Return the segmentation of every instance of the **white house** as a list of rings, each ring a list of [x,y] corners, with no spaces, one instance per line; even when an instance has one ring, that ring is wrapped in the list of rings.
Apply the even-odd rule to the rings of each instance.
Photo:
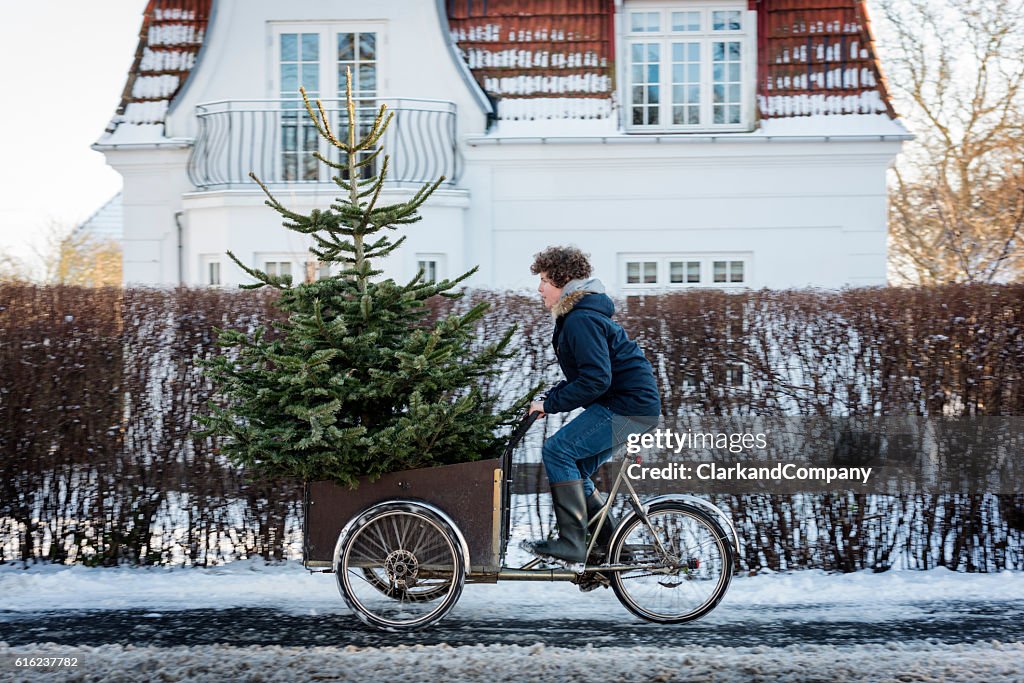
[[[473,285],[506,288],[532,287],[531,255],[550,244],[573,243],[591,253],[598,275],[615,291],[694,287],[835,287],[886,283],[886,170],[908,136],[889,103],[863,0],[150,0],[119,112],[95,146],[123,176],[124,278],[131,285],[229,285],[250,280],[224,254],[226,250],[267,271],[315,278],[304,238],[285,229],[247,173],[254,171],[288,207],[301,212],[327,206],[338,190],[308,154],[321,145],[296,101],[302,84],[337,117],[347,68],[354,72],[356,94],[368,110],[385,101],[397,115],[384,144],[393,164],[387,199],[407,198],[422,183],[443,174],[448,179],[422,210],[423,221],[407,229],[409,240],[384,267],[387,275],[408,279],[422,266],[431,277],[453,276],[479,264]]]

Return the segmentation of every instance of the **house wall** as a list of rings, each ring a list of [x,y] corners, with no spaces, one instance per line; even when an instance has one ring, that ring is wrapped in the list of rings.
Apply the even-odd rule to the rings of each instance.
[[[551,244],[574,244],[592,255],[596,275],[614,289],[623,290],[622,254],[744,255],[752,259],[748,287],[782,288],[812,286],[831,288],[886,284],[886,169],[898,150],[899,142],[706,142],[691,144],[617,138],[613,143],[578,144],[504,141],[501,145],[483,144],[468,147],[465,184],[474,199],[471,221],[474,235],[491,235],[477,241],[473,252],[484,266],[481,284],[517,288],[535,286],[536,277],[528,273],[533,254]]]
[[[264,261],[286,256],[293,262],[293,276],[298,282],[302,280],[301,263],[313,257],[306,254],[313,242],[304,235],[283,228],[281,216],[263,204],[263,191],[233,190],[214,192],[193,192],[185,195],[187,269],[186,282],[197,286],[206,284],[204,262],[215,259],[221,262],[221,285],[228,286],[255,281],[223,254],[229,250],[246,264],[261,267]],[[470,200],[465,190],[438,190],[421,211],[422,221],[390,233],[392,241],[407,235],[407,241],[388,258],[375,260],[373,265],[384,271],[384,277],[409,278],[417,269],[416,254],[447,253],[447,267],[438,277],[452,277],[462,273],[455,268],[469,259],[462,249],[464,218]],[[336,191],[304,189],[276,192],[275,196],[291,210],[307,215],[313,208],[324,209],[335,197]],[[387,190],[381,193],[379,204],[389,204],[407,200],[412,196],[409,190]]]

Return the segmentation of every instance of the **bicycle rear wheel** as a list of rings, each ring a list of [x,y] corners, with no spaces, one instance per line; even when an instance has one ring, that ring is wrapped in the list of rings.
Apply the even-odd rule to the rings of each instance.
[[[731,580],[734,552],[728,536],[718,521],[696,507],[671,501],[654,506],[647,514],[651,527],[635,515],[623,522],[624,527],[610,547],[610,564],[617,564],[625,557],[635,569],[612,573],[611,584],[616,595],[625,608],[642,619],[663,624],[681,623],[700,618],[712,610],[723,598]]]
[[[394,631],[414,630],[435,623],[449,612],[458,600],[465,580],[465,558],[457,533],[445,520],[424,506],[414,503],[397,502],[374,508],[360,516],[339,541],[337,576],[340,591],[349,606],[363,622],[377,628]]]

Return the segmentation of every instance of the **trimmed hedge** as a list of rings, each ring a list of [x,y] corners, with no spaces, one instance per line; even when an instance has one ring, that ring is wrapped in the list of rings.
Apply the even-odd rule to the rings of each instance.
[[[217,443],[194,438],[194,415],[203,410],[211,391],[193,362],[214,350],[214,326],[246,328],[272,314],[270,291],[92,289],[0,284],[0,561],[209,565],[254,555],[278,560],[296,551],[301,535],[301,483],[283,480],[251,482],[217,454]],[[666,414],[949,415],[1024,415],[1024,285],[931,288],[727,293],[709,290],[625,299],[617,319],[638,339],[656,366]],[[715,502],[732,513],[742,537],[740,568],[823,567],[833,569],[946,566],[971,572],[1024,567],[1024,496],[963,496],[869,497],[849,496],[717,496]],[[559,376],[549,341],[551,321],[534,296],[476,291],[458,302],[435,301],[436,311],[488,299],[496,305],[479,332],[481,344],[495,340],[515,322],[521,354],[492,389],[511,399],[541,377],[553,383]]]

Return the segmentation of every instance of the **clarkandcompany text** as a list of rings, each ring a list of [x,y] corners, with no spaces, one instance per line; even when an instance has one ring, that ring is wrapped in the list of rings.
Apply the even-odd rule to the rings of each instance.
[[[772,466],[745,466],[740,464],[724,465],[713,463],[686,464],[674,463],[658,467],[645,466],[639,463],[633,463],[627,467],[627,477],[636,480],[680,480],[781,481],[788,480],[821,482],[829,484],[835,481],[845,481],[867,483],[873,468],[869,467],[823,467],[803,466],[792,463],[779,463]]]

